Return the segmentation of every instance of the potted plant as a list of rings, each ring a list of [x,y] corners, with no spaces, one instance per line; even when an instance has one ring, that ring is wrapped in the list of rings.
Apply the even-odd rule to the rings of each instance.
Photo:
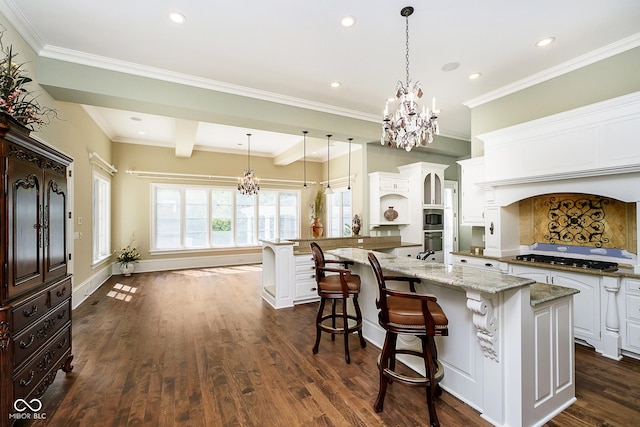
[[[311,234],[313,238],[317,238],[322,237],[323,231],[323,225],[320,220],[320,218],[324,212],[324,195],[322,191],[318,189],[314,202],[311,206],[311,217],[312,221],[311,230]]]
[[[133,238],[128,245],[123,247],[116,252],[116,263],[118,263],[120,267],[121,272],[126,276],[130,276],[135,269],[135,263],[138,262],[141,257],[140,253],[134,245],[133,247]]]
[[[5,47],[2,41],[5,29],[0,32],[0,122],[5,128],[11,127],[28,132],[49,123],[51,119],[57,117],[57,110],[40,105],[37,100],[37,96],[27,89],[26,85],[32,82],[31,78],[26,75],[23,68],[26,63],[18,63],[14,62],[17,55],[12,51],[12,45]]]

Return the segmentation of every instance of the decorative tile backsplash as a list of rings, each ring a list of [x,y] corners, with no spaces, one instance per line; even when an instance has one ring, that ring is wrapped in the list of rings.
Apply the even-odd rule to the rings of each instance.
[[[632,253],[636,253],[636,203],[626,203],[615,199],[592,195],[569,193],[557,193],[528,198],[519,202],[520,218],[520,245],[530,245],[537,243],[593,247],[598,248],[620,248]]]

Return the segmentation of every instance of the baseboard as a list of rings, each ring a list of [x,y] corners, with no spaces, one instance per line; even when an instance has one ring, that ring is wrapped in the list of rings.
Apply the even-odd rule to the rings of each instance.
[[[72,309],[76,309],[81,304],[97,289],[111,277],[111,266],[108,264],[104,266],[89,278],[80,284],[74,284],[72,295]]]
[[[177,258],[166,258],[155,260],[142,260],[135,264],[135,272],[147,272],[164,271],[185,269],[214,267],[238,265],[253,264],[258,264],[262,263],[262,252],[256,253],[238,254]],[[119,265],[114,263],[111,269],[111,275],[121,275]]]

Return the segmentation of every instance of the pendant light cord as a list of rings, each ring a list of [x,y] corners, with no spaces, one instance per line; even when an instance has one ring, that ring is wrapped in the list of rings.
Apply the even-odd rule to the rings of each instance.
[[[248,171],[252,170],[251,169],[250,164],[250,140],[251,134],[247,134],[248,138]]]
[[[349,190],[351,189],[350,185],[351,173],[351,146],[353,138],[348,138],[349,144],[348,166],[348,185],[347,189]]]
[[[303,162],[304,182],[303,187],[307,188],[307,180],[306,159],[306,138],[308,131],[303,131],[303,136],[304,134],[303,141]]]
[[[330,188],[330,175],[329,171],[330,161],[330,139],[332,135],[328,134],[327,137],[327,183],[327,187]]]

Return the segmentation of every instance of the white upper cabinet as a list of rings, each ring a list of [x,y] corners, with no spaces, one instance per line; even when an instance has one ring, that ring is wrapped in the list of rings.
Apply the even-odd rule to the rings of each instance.
[[[370,182],[370,226],[391,225],[404,225],[410,223],[409,200],[409,179],[397,173],[375,172],[369,174]],[[384,217],[385,212],[391,209],[395,210],[397,214],[396,218],[391,220]]]
[[[444,171],[448,165],[424,164],[429,166],[424,167],[422,172],[423,192],[422,202],[423,206],[427,206],[442,207],[444,202],[443,200],[444,186]]]
[[[484,208],[485,202],[484,189],[476,183],[484,181],[484,157],[478,157],[456,162],[461,165],[461,175],[462,179],[461,188],[461,201],[462,205],[461,210],[461,225],[468,226],[485,226],[485,221]]]

